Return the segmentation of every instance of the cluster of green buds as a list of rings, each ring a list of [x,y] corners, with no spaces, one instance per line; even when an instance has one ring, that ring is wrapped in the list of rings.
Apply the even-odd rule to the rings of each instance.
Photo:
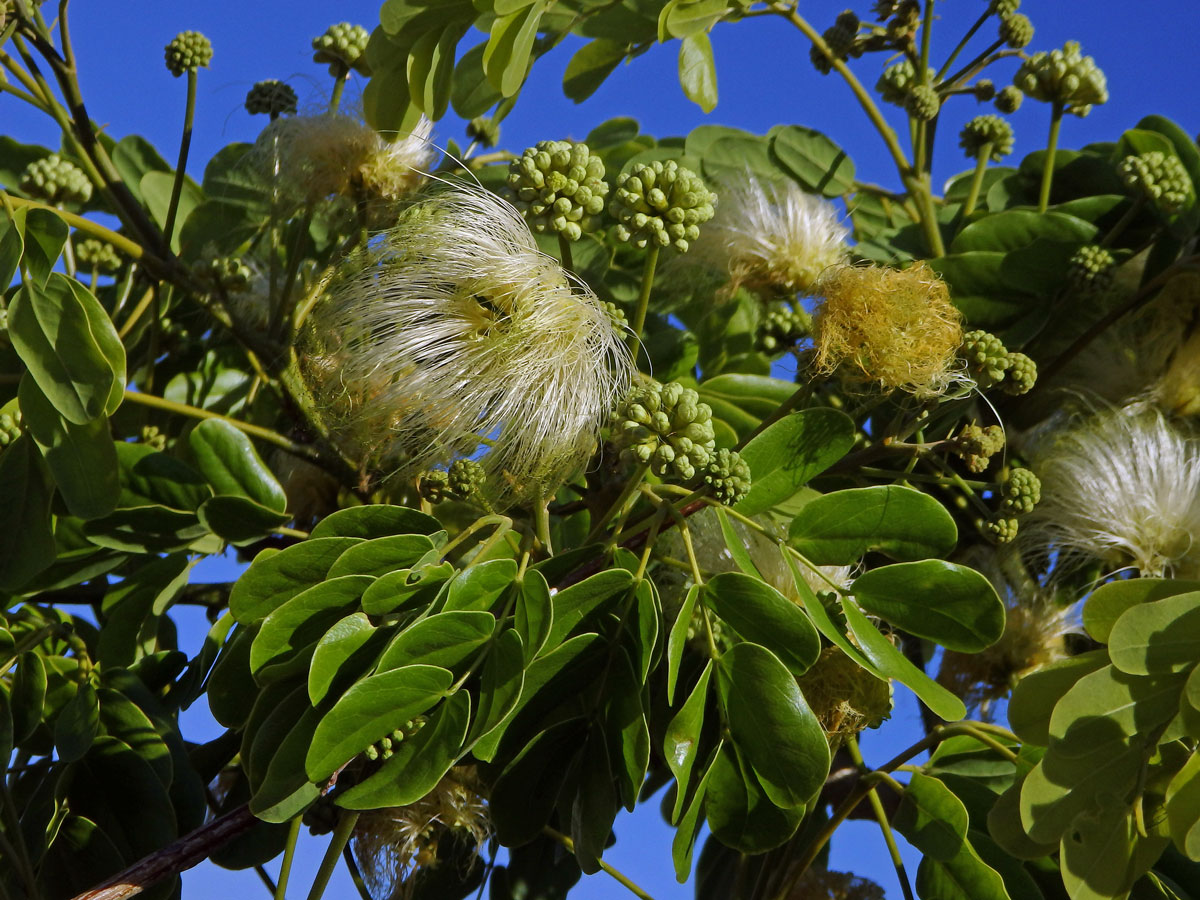
[[[478,116],[471,119],[468,123],[465,130],[468,138],[472,141],[485,148],[496,146],[499,142],[500,136],[500,126],[496,118],[488,116]]]
[[[256,82],[247,94],[245,100],[245,108],[250,115],[267,114],[273,120],[283,114],[296,114],[298,107],[298,99],[294,90],[287,84],[278,80],[272,79]]]
[[[687,252],[690,243],[699,237],[699,226],[713,217],[716,195],[709,191],[699,176],[672,160],[637,165],[619,177],[609,212],[618,222],[615,236],[642,249],[650,245],[662,247],[673,246],[681,252]]]
[[[20,189],[30,196],[52,205],[66,203],[83,205],[91,198],[93,187],[86,174],[77,165],[55,153],[29,163],[22,172],[19,183]]]
[[[418,733],[426,724],[426,717],[419,716],[414,719],[408,721],[402,726],[368,747],[364,752],[367,759],[373,761],[390,759],[394,754],[396,745]]]
[[[618,305],[610,301],[602,301],[601,305],[614,329],[618,332],[623,332],[629,328],[629,321],[623,309]]]
[[[140,443],[147,445],[160,452],[165,451],[167,447],[168,441],[167,435],[161,431],[158,427],[151,425],[144,425],[141,430],[139,437]]]
[[[1036,383],[1037,372],[1036,363],[1025,354],[1008,350],[999,338],[983,330],[972,330],[964,334],[959,356],[965,363],[968,372],[981,390],[987,390],[998,385],[1007,393],[1014,395],[1026,394]]]
[[[248,290],[253,276],[253,270],[238,257],[219,257],[196,263],[193,267],[193,273],[198,281],[209,291],[230,294],[242,293]]]
[[[178,77],[188,72],[196,73],[200,67],[208,67],[213,55],[212,44],[206,36],[196,31],[185,31],[176,35],[164,49],[166,66],[173,76]]]
[[[433,469],[422,473],[419,480],[419,492],[422,498],[433,504],[439,503],[449,499],[468,500],[481,495],[486,481],[486,475],[483,466],[475,460],[461,459],[452,463],[448,470]]]
[[[884,101],[903,107],[907,104],[908,98],[917,84],[915,68],[910,60],[905,59],[885,69],[876,84],[876,89]],[[933,69],[928,68],[924,84],[928,86],[934,83],[936,75]]]
[[[913,86],[904,101],[904,107],[911,117],[917,120],[927,121],[936,117],[940,109],[941,100],[935,88],[928,84]]]
[[[1013,467],[1008,470],[1000,484],[999,493],[1002,499],[1002,506],[1005,511],[1014,515],[1026,514],[1032,511],[1041,498],[1041,481],[1029,468]]]
[[[324,33],[312,40],[313,62],[328,64],[330,74],[337,78],[350,68],[364,76],[370,76],[371,72],[366,59],[366,51],[370,36],[369,32],[362,26],[344,22],[329,26]]]
[[[438,504],[449,498],[448,486],[449,480],[448,474],[445,470],[433,469],[422,473],[419,479],[418,491],[422,499],[432,504]]]
[[[873,14],[878,21],[886,22],[886,26],[878,29],[867,42],[867,50],[878,50],[893,48],[912,37],[920,24],[921,8],[918,0],[877,0],[872,9]]]
[[[839,14],[834,25],[824,31],[822,37],[830,52],[838,59],[843,61],[852,56],[857,58],[862,55],[864,48],[857,40],[860,23],[858,16],[849,9]],[[823,51],[814,45],[810,49],[810,58],[815,68],[822,74],[828,74],[832,69],[831,61]]]
[[[998,15],[1002,18],[1010,16],[1016,13],[1020,6],[1020,0],[990,0],[988,12],[991,14]]]
[[[986,102],[993,99],[996,93],[995,83],[989,79],[979,79],[975,84],[973,88],[974,95],[977,101],[982,102]]]
[[[78,242],[75,246],[75,256],[79,268],[85,270],[108,274],[115,272],[121,267],[121,260],[115,249],[109,243],[92,238],[88,238]]]
[[[760,322],[755,339],[757,349],[769,355],[783,352],[795,346],[797,342],[809,335],[810,318],[803,310],[799,310],[787,303],[773,303]]]
[[[1135,196],[1140,196],[1148,200],[1164,215],[1171,215],[1180,211],[1192,196],[1194,188],[1188,172],[1178,157],[1159,151],[1151,151],[1126,157],[1117,165],[1118,172],[1127,189]]]
[[[1107,103],[1108,95],[1105,75],[1092,58],[1083,56],[1079,42],[1067,41],[1061,50],[1035,53],[1022,63],[1014,77],[1014,85],[1036,100],[1060,104],[1070,113],[1086,117],[1092,106]]]
[[[955,445],[953,451],[963,459],[969,471],[977,474],[987,470],[991,457],[1004,450],[1005,440],[1003,428],[998,425],[982,426],[972,423],[964,426],[954,441]]]
[[[1034,28],[1030,19],[1026,15],[1013,13],[1002,17],[999,29],[999,38],[1007,44],[1010,48],[1019,49],[1026,47],[1032,40],[1034,35]]]
[[[715,452],[709,462],[701,471],[698,486],[707,486],[712,497],[726,506],[733,506],[749,492],[751,485],[751,473],[748,465],[736,451],[723,448]]]
[[[989,160],[997,162],[1011,153],[1014,145],[1014,134],[1010,123],[996,115],[979,115],[967,122],[960,134],[960,145],[968,158],[977,159],[985,147],[990,145]]]
[[[1067,274],[1067,283],[1073,290],[1082,295],[1090,297],[1099,297],[1107,293],[1115,280],[1116,268],[1116,260],[1106,248],[1098,245],[1085,245],[1075,252],[1068,263]]]
[[[997,513],[989,519],[981,523],[981,529],[984,535],[997,544],[1007,544],[1015,540],[1019,529],[1019,523],[1016,517],[1002,513]]]
[[[613,442],[625,460],[638,465],[647,465],[654,474],[660,477],[689,482],[711,462],[716,450],[711,408],[700,400],[697,392],[676,382],[665,384],[651,382],[647,385],[635,387],[618,406],[612,433]]]
[[[1002,89],[997,93],[994,101],[994,105],[998,111],[1004,114],[1011,114],[1016,112],[1020,107],[1024,98],[1024,94],[1016,85],[1009,85]]]
[[[6,448],[20,437],[22,429],[22,415],[19,409],[14,409],[13,411],[0,414],[0,450]]]
[[[507,183],[511,199],[536,233],[555,232],[572,241],[578,240],[584,232],[593,229],[594,217],[602,213],[609,186],[604,180],[605,168],[600,158],[591,154],[586,144],[563,141],[543,141],[525,151],[510,164]]]

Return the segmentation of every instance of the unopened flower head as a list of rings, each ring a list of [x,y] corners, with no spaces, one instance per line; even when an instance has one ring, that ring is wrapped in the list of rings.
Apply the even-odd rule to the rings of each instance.
[[[1042,480],[1041,501],[1027,519],[1031,527],[1024,532],[1038,552],[1058,555],[1057,567],[1067,567],[1094,557],[1114,566],[1133,565],[1143,576],[1192,575],[1200,572],[1200,444],[1180,432],[1158,411],[1141,404],[1121,409],[1101,411],[1047,439],[1047,447],[1036,455],[1034,469]]]
[[[722,199],[715,216],[702,230],[692,257],[702,260],[705,265],[727,271],[730,277],[730,293],[742,286],[764,293],[788,295],[810,292],[818,277],[828,268],[846,262],[849,252],[846,243],[850,231],[840,222],[837,209],[827,200],[804,191],[793,182],[763,182],[749,174],[743,181],[721,183],[719,192]]]
[[[450,187],[409,208],[383,238],[350,263],[314,313],[310,369],[333,412],[343,418],[349,438],[394,467],[416,472],[471,454],[484,442],[492,448],[481,460],[496,496],[530,495],[586,463],[614,401],[631,381],[631,356],[599,300],[583,286],[574,283],[555,260],[539,252],[530,231],[513,207],[482,189]]]
[[[290,116],[275,120],[260,135],[252,152],[257,167],[291,193],[309,202],[337,195],[367,201],[395,201],[411,193],[422,183],[436,156],[430,137],[433,123],[423,117],[411,134],[388,141],[363,121],[348,115],[321,114],[310,116]]]
[[[824,375],[838,374],[846,381],[878,385],[884,391],[901,389],[923,397],[942,393],[952,381],[967,377],[955,367],[956,354],[963,340],[960,314],[950,301],[947,285],[925,264],[920,261],[904,271],[880,266],[840,266],[826,273],[816,287],[823,299],[813,318],[815,370]]]

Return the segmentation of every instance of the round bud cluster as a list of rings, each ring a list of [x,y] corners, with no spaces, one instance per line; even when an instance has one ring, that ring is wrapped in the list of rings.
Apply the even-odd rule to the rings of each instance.
[[[1041,481],[1029,468],[1014,468],[1008,471],[1007,477],[1001,485],[1000,491],[1004,510],[1014,515],[1026,514],[1032,511],[1041,498]]]
[[[324,33],[312,40],[313,62],[328,64],[331,76],[337,77],[347,69],[352,69],[365,76],[371,74],[365,55],[370,36],[368,31],[363,26],[342,22],[330,26]]]
[[[682,252],[687,252],[690,242],[698,238],[700,225],[712,218],[717,197],[709,191],[699,176],[672,160],[638,165],[618,178],[614,197],[609,206],[609,213],[620,222],[616,229],[617,239],[631,242],[640,249],[652,244],[662,247],[672,245]]]
[[[960,145],[968,158],[977,158],[986,145],[990,145],[989,160],[998,161],[1011,153],[1014,145],[1014,136],[1011,124],[997,115],[979,115],[966,123],[960,134]]]
[[[466,133],[468,138],[483,147],[489,148],[498,145],[500,134],[500,124],[494,118],[486,116],[477,116],[469,121],[466,127]]]
[[[1061,50],[1036,53],[1022,63],[1014,77],[1014,85],[1033,98],[1043,102],[1055,102],[1064,104],[1067,111],[1083,116],[1090,112],[1091,106],[1107,102],[1108,96],[1105,75],[1092,58],[1083,56],[1079,42],[1067,41]]]
[[[980,79],[974,86],[974,93],[978,102],[986,102],[993,99],[996,93],[994,82],[989,79]]]
[[[787,350],[809,335],[809,321],[807,315],[785,303],[773,304],[761,321],[756,336],[756,348],[764,353],[773,354]]]
[[[19,438],[22,430],[22,415],[19,409],[9,413],[0,414],[0,450],[4,449]]]
[[[965,333],[959,355],[966,363],[968,372],[980,388],[984,390],[994,386],[1002,381],[1010,364],[1008,350],[999,338],[983,330],[974,330]]]
[[[1013,14],[1002,17],[999,29],[999,38],[1005,42],[1010,48],[1019,49],[1026,47],[1032,41],[1034,34],[1034,28],[1032,22],[1027,16],[1020,14]]]
[[[889,39],[894,42],[899,42],[912,35],[916,30],[920,22],[921,8],[919,0],[901,0],[895,4],[893,15],[887,26],[886,32]]]
[[[448,499],[448,491],[449,477],[447,471],[434,469],[422,473],[419,480],[418,492],[422,498],[432,504],[436,504]]]
[[[621,307],[614,303],[609,301],[602,301],[601,304],[611,323],[614,329],[619,332],[623,332],[629,328],[629,324],[627,316]]]
[[[104,273],[111,273],[120,268],[121,260],[115,249],[108,243],[92,238],[87,238],[75,244],[75,255],[79,268],[86,270],[92,270]]]
[[[723,448],[716,451],[701,473],[700,483],[709,487],[711,496],[724,505],[733,506],[749,492],[751,485],[751,473],[749,467],[737,452]]]
[[[991,457],[1004,449],[1005,441],[1003,429],[1000,425],[980,426],[973,423],[964,426],[955,440],[957,445],[954,452],[963,458],[969,471],[980,474],[988,467]]]
[[[904,102],[904,109],[916,120],[927,121],[936,117],[940,108],[940,100],[934,87],[927,85],[914,85]]]
[[[1002,17],[1008,17],[1016,13],[1020,6],[1020,0],[991,0],[989,7],[989,13],[998,15]]]
[[[1142,154],[1126,156],[1118,165],[1118,172],[1127,189],[1136,194],[1140,193],[1167,216],[1182,210],[1192,193],[1193,187],[1190,177],[1178,157],[1158,151],[1150,151]]]
[[[206,36],[197,31],[185,31],[178,34],[165,48],[165,60],[166,66],[173,76],[178,77],[187,72],[195,72],[202,67],[208,67],[213,55],[212,44]]]
[[[273,119],[282,114],[296,114],[298,99],[294,90],[286,83],[272,79],[256,82],[247,94],[245,100],[245,109],[252,115],[267,114]]]
[[[528,149],[510,164],[507,183],[512,201],[525,217],[533,231],[540,233],[555,232],[572,241],[578,240],[584,231],[591,230],[594,217],[602,212],[609,186],[604,180],[604,166],[600,158],[591,154],[586,144],[563,141],[543,141]]]
[[[908,96],[917,84],[915,69],[911,61],[905,59],[884,70],[875,87],[884,101],[900,106],[904,106]],[[931,67],[927,72],[925,84],[930,85],[935,81],[935,72]]]
[[[1037,377],[1037,367],[1035,361],[1025,354],[1018,352],[1009,352],[1008,357],[1009,364],[1004,382],[1001,387],[1004,392],[1016,396],[1026,394],[1034,387]]]
[[[403,742],[406,738],[410,738],[420,731],[426,724],[426,717],[420,715],[415,719],[409,720],[402,726],[368,747],[364,752],[367,759],[372,761],[389,759],[395,754],[395,745]]]
[[[90,199],[92,194],[92,184],[84,172],[72,162],[54,153],[28,164],[22,173],[19,184],[20,189],[31,196],[51,204],[68,203],[83,205]]]
[[[139,437],[141,443],[151,447],[155,450],[161,452],[166,450],[168,441],[167,435],[159,430],[156,426],[150,425],[146,425],[142,427]]]
[[[982,529],[984,534],[996,544],[1007,544],[1015,540],[1018,532],[1018,521],[1015,517],[998,515],[983,523]]]
[[[1002,89],[997,93],[994,104],[998,111],[1005,114],[1011,114],[1015,112],[1019,109],[1024,98],[1024,93],[1013,84]]]
[[[454,497],[465,500],[479,494],[482,490],[486,481],[486,476],[484,468],[479,462],[469,459],[461,459],[454,462],[448,469],[446,490]]]
[[[237,257],[219,257],[195,264],[193,271],[198,280],[209,290],[232,294],[248,291],[253,274],[250,267]]]
[[[1107,249],[1098,245],[1087,245],[1077,250],[1068,263],[1067,282],[1076,292],[1089,296],[1100,296],[1106,293],[1114,282],[1116,270],[1116,261]]]
[[[843,60],[852,55],[858,57],[861,53],[861,48],[855,47],[860,23],[857,15],[848,10],[839,15],[834,25],[824,31],[822,36],[825,43],[835,58]],[[822,74],[828,74],[832,68],[831,62],[823,50],[814,45],[810,49],[810,59],[817,70]]]
[[[686,482],[696,477],[697,471],[707,466],[715,454],[715,440],[710,407],[700,401],[697,392],[674,381],[665,385],[653,382],[635,388],[618,407],[612,435],[613,442],[627,461],[648,466],[655,475],[677,479]]]

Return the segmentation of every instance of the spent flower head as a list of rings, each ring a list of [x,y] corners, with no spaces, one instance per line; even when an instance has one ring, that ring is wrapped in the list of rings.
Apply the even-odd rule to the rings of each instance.
[[[297,96],[294,90],[287,84],[278,80],[270,79],[255,83],[247,94],[244,105],[249,114],[268,114],[273,119],[282,114],[295,114],[297,110]]]

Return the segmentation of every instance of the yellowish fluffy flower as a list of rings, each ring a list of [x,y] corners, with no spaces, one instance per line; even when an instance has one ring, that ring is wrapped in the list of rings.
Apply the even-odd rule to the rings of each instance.
[[[956,353],[962,341],[961,315],[952,304],[945,283],[922,261],[901,270],[878,266],[841,266],[826,272],[816,287],[822,299],[813,320],[815,370],[825,376],[836,373],[846,381],[877,385],[884,391],[901,389],[923,397],[939,394],[960,375],[955,370]]]
[[[393,228],[346,266],[312,316],[309,370],[333,416],[341,419],[342,436],[380,464],[413,473],[474,453],[482,443],[491,448],[481,459],[496,497],[534,496],[555,485],[588,460],[615,398],[625,392],[633,373],[630,355],[600,301],[583,284],[575,283],[555,260],[539,252],[527,225],[510,205],[480,188],[450,187],[407,209]]]

